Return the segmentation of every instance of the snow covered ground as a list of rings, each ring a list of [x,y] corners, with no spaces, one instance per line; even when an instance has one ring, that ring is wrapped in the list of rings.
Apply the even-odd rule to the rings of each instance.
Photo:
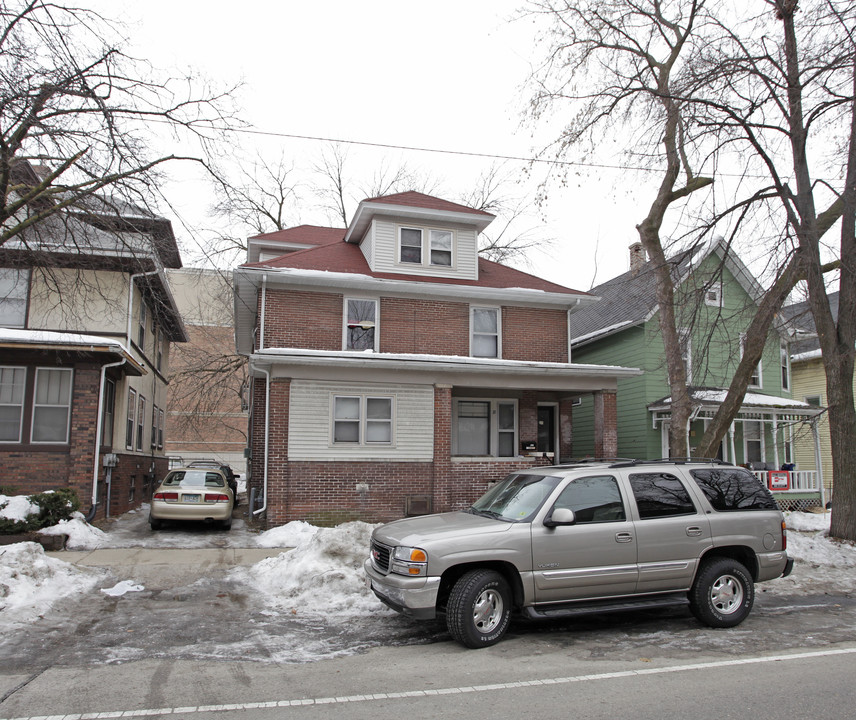
[[[378,601],[365,589],[362,566],[373,525],[357,522],[347,523],[335,528],[318,528],[299,521],[262,533],[251,533],[237,520],[231,533],[147,532],[146,508],[120,517],[104,532],[85,523],[81,516],[44,531],[69,534],[69,549],[91,549],[117,547],[211,547],[213,537],[224,547],[294,548],[249,567],[232,569],[231,578],[267,596],[272,611],[325,615],[326,620],[340,618],[343,622],[358,616],[378,615]],[[9,626],[32,622],[47,612],[54,603],[66,596],[107,590],[113,594],[143,590],[131,582],[108,588],[105,574],[46,556],[41,547],[30,542],[0,547],[0,633]],[[791,577],[765,584],[765,591],[778,595],[856,592],[856,546],[828,538],[829,514],[791,513],[787,515],[789,554],[797,560]],[[1,513],[6,516],[27,511],[20,499],[0,496],[0,506],[7,502]]]

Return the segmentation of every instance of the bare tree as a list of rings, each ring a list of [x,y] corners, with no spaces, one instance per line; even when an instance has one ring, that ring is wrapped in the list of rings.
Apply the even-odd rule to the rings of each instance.
[[[228,125],[234,120],[228,110],[229,92],[214,93],[195,77],[162,77],[147,65],[122,53],[122,40],[115,26],[92,10],[43,0],[15,0],[0,5],[0,247],[33,252],[57,240],[57,224],[72,222],[62,238],[86,246],[85,233],[92,217],[98,218],[99,232],[112,231],[117,238],[129,216],[150,216],[158,196],[158,173],[164,163],[179,156],[155,152],[156,133],[168,132],[194,140],[203,151],[221,134],[212,127]],[[44,224],[50,218],[56,219],[52,227]],[[113,215],[114,225],[104,218]]]
[[[535,117],[562,101],[573,100],[584,104],[554,148],[561,153],[610,126],[642,126],[658,140],[660,150],[644,147],[666,168],[656,197],[638,230],[645,247],[658,270],[658,300],[672,393],[673,422],[670,444],[673,455],[684,455],[688,403],[679,336],[674,328],[674,289],[659,234],[668,208],[711,181],[690,171],[700,161],[748,168],[742,179],[753,188],[728,210],[744,218],[748,208],[764,208],[771,232],[761,224],[753,225],[753,239],[784,233],[793,243],[781,253],[782,262],[747,331],[748,340],[725,400],[701,442],[700,453],[712,454],[738,411],[779,309],[797,282],[807,278],[811,305],[821,342],[826,371],[836,484],[832,525],[833,535],[856,540],[856,417],[852,389],[854,342],[856,335],[856,243],[853,238],[853,218],[856,207],[856,140],[854,6],[834,0],[805,0],[801,14],[798,0],[765,0],[767,12],[743,22],[733,19],[733,8],[715,0],[687,0],[668,3],[655,0],[616,0],[594,3],[537,2],[535,11],[547,14],[554,28],[547,62],[536,77],[541,83],[532,104]],[[837,326],[831,317],[823,273],[839,263],[842,305]],[[841,219],[841,241],[832,265],[824,262],[821,239]],[[675,184],[682,170],[687,178],[681,188]],[[702,229],[710,228],[718,218],[711,217]]]

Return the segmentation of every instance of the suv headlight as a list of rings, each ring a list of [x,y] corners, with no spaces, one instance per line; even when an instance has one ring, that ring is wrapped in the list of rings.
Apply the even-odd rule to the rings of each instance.
[[[427,563],[428,559],[426,551],[420,548],[403,546],[399,546],[394,549],[391,571],[400,574],[410,576],[425,576],[427,573]]]

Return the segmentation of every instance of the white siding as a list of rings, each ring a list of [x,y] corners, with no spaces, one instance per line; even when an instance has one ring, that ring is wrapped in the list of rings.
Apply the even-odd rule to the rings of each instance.
[[[340,461],[344,460],[429,461],[433,459],[434,418],[433,414],[434,386],[293,380],[290,390],[289,426],[289,448],[288,459],[293,461],[320,460]],[[331,407],[333,395],[393,396],[393,445],[333,445],[331,429]]]
[[[373,223],[373,244],[370,255],[364,250],[371,269],[375,272],[381,272],[472,280],[477,280],[477,232],[471,228],[461,228],[445,223],[426,223],[403,220],[383,219],[376,218]],[[453,267],[447,267],[398,263],[398,227],[422,228],[449,229],[454,232],[453,249]],[[426,232],[423,238],[423,253],[428,253]]]
[[[372,270],[374,253],[374,246],[375,222],[373,221],[366,233],[360,244],[360,248],[370,268]]]

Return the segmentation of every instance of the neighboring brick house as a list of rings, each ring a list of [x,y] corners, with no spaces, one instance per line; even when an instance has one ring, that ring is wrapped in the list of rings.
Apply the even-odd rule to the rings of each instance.
[[[119,514],[144,503],[155,479],[166,472],[164,428],[170,343],[186,341],[186,335],[162,268],[180,266],[181,262],[171,225],[167,220],[125,205],[94,201],[86,212],[66,210],[41,221],[35,231],[6,242],[0,252],[0,461],[4,469],[2,485],[23,495],[67,486],[76,490],[83,506],[93,518]]]
[[[269,526],[296,519],[327,523],[356,518],[371,521],[466,507],[494,481],[514,470],[569,459],[574,451],[571,406],[583,396],[591,396],[597,409],[591,421],[599,455],[616,454],[615,392],[619,378],[635,375],[635,369],[569,363],[568,316],[597,298],[478,257],[478,235],[494,218],[491,214],[411,191],[362,201],[348,229],[325,229],[326,244],[241,266],[234,272],[237,349],[251,358],[250,489],[260,494]],[[292,242],[322,235],[319,228],[297,228],[286,232]]]

